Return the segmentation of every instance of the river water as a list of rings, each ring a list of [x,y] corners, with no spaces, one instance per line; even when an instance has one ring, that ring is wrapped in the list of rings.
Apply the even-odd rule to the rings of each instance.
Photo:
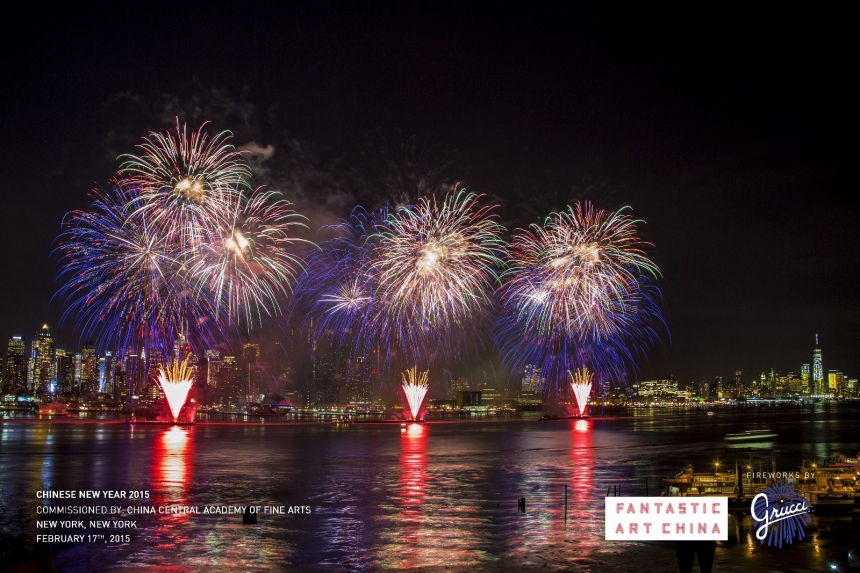
[[[821,404],[797,408],[722,408],[710,417],[702,411],[642,411],[625,418],[545,421],[524,418],[412,425],[386,424],[199,424],[192,427],[130,426],[103,420],[43,421],[25,418],[0,419],[0,562],[26,559],[37,551],[36,534],[129,534],[130,542],[85,541],[52,544],[53,558],[62,571],[90,571],[179,564],[194,569],[278,570],[296,566],[344,568],[351,571],[478,564],[521,558],[524,563],[545,551],[563,546],[568,564],[589,563],[593,552],[624,550],[625,543],[604,541],[603,506],[607,490],[627,495],[658,495],[659,478],[673,476],[689,462],[700,472],[717,463],[734,466],[734,453],[724,450],[725,433],[768,428],[779,434],[772,442],[754,445],[776,448],[777,471],[796,471],[803,460],[822,460],[837,453],[853,455],[860,449],[860,405]],[[125,515],[121,518],[136,522],[135,529],[79,530],[36,528],[39,519],[110,519],[118,516],[48,516],[36,512],[48,505],[168,506],[282,506],[294,512],[281,515],[260,514],[255,525],[243,525],[241,515]],[[856,535],[851,518],[815,519],[802,549],[788,549],[815,571],[841,559]],[[38,500],[37,492],[45,490],[149,491],[149,500]],[[756,551],[748,523],[733,517],[729,541],[719,545],[742,562]],[[525,497],[527,511],[519,513],[516,500]],[[568,508],[565,522],[565,484]]]

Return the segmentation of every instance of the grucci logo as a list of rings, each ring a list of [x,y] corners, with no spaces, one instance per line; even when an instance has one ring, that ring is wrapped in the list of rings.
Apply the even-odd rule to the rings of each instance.
[[[756,536],[763,545],[767,539],[767,545],[781,548],[783,543],[790,544],[805,537],[805,523],[811,523],[811,508],[806,499],[796,493],[793,485],[782,482],[777,482],[772,486],[765,489],[754,497],[751,504],[751,515],[756,524]]]
[[[670,497],[666,498],[648,497],[606,497],[605,502],[605,540],[663,540],[667,541],[688,540],[728,540],[728,497]]]

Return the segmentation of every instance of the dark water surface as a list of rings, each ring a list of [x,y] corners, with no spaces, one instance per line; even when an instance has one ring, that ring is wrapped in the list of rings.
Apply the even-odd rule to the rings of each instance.
[[[659,478],[675,475],[688,462],[699,472],[713,467],[715,459],[734,465],[733,454],[724,450],[724,434],[765,427],[779,433],[772,443],[756,445],[776,447],[777,471],[796,471],[803,460],[822,459],[837,453],[856,454],[860,448],[860,408],[855,404],[826,404],[794,408],[719,409],[713,417],[698,411],[681,412],[651,411],[631,418],[554,421],[515,419],[417,425],[331,424],[260,425],[200,423],[192,427],[136,426],[104,421],[0,419],[0,563],[35,551],[36,534],[130,534],[130,543],[85,542],[52,544],[54,559],[62,571],[99,571],[146,565],[179,565],[217,570],[242,564],[249,569],[281,569],[291,566],[338,566],[353,570],[486,563],[517,557],[525,562],[551,548],[565,547],[568,562],[587,561],[593,552],[624,549],[625,543],[604,541],[603,506],[608,487],[619,486],[623,495],[646,495],[658,495]],[[129,530],[36,530],[36,520],[110,519],[118,516],[53,516],[36,514],[41,505],[198,506],[213,505],[309,506],[312,514],[260,515],[256,525],[243,525],[241,515],[129,515],[138,528]],[[826,570],[851,542],[852,519],[816,520],[802,547],[790,549],[813,569]],[[37,491],[50,490],[149,490],[149,501],[39,500]],[[747,524],[733,518],[729,542],[721,545],[741,560],[759,550]],[[568,523],[564,521],[564,484],[568,484]],[[517,499],[526,497],[527,513],[517,512]]]

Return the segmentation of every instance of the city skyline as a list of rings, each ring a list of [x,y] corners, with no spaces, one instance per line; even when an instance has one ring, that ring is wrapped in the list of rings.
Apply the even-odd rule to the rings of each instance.
[[[359,396],[368,401],[367,390],[362,390],[372,377],[383,380],[392,379],[389,390],[395,387],[400,373],[392,371],[382,375],[372,374],[363,364],[367,357],[349,358],[345,349],[329,348],[318,365],[315,349],[304,357],[294,354],[291,362],[279,341],[275,343],[278,354],[262,357],[259,342],[245,341],[231,353],[217,348],[200,349],[196,356],[182,335],[171,347],[151,349],[147,359],[147,349],[97,349],[88,341],[76,353],[63,342],[53,340],[48,324],[30,339],[13,334],[0,352],[0,390],[4,394],[75,396],[94,396],[100,393],[118,395],[122,390],[116,373],[132,377],[134,387],[141,392],[154,384],[158,365],[183,359],[190,354],[194,356],[195,380],[213,387],[226,362],[227,371],[236,371],[243,384],[268,394],[294,390],[308,396],[321,395],[318,399],[306,398],[311,402],[345,402]],[[671,383],[678,389],[685,388],[695,394],[703,383],[716,396],[725,387],[727,397],[730,389],[759,387],[773,392],[779,384],[780,390],[797,394],[838,394],[846,389],[857,390],[857,373],[843,373],[844,369],[823,367],[823,351],[816,333],[810,362],[787,368],[780,367],[744,373],[736,368],[733,379],[716,373],[684,379],[668,372],[658,377],[631,379],[624,383],[609,381],[608,388],[635,394],[641,384]],[[541,392],[537,380],[542,380],[540,369],[528,364],[515,374],[489,381],[492,388]],[[475,389],[489,382],[470,381],[471,377],[453,370],[461,383],[452,383],[450,388]],[[319,379],[328,381],[342,375],[345,395],[336,390],[316,389]],[[260,367],[273,360],[283,365],[265,370],[277,373],[264,380]],[[283,376],[284,367],[286,372],[299,370],[309,374],[303,378]],[[332,362],[330,356],[347,365],[343,374]],[[821,380],[815,379],[815,362],[822,368]],[[233,364],[244,365],[248,372],[239,372]],[[145,366],[136,366],[138,358]],[[326,373],[320,378],[321,367]],[[794,380],[800,390],[794,389]]]

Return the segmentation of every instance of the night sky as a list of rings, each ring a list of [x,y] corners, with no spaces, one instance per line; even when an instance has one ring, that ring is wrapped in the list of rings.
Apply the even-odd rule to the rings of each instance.
[[[860,377],[860,307],[858,303],[858,127],[855,34],[851,17],[823,7],[756,13],[746,6],[538,8],[505,4],[438,4],[233,3],[225,8],[176,2],[165,7],[136,3],[95,8],[26,6],[34,11],[7,23],[2,35],[4,80],[0,95],[0,174],[3,268],[0,284],[0,336],[33,336],[44,321],[73,349],[79,342],[70,325],[58,329],[61,306],[54,301],[56,264],[50,255],[64,212],[87,207],[89,190],[114,174],[116,154],[129,152],[147,129],[165,129],[164,117],[179,113],[193,127],[209,109],[221,110],[239,144],[275,145],[274,165],[335,174],[305,193],[319,214],[312,224],[345,214],[361,194],[350,173],[369,170],[362,162],[375,141],[415,141],[416,150],[447,160],[446,173],[472,190],[497,196],[507,224],[523,225],[570,200],[588,199],[607,209],[630,205],[665,277],[661,282],[671,339],[640,363],[642,379],[673,374],[682,381],[728,377],[741,368],[747,382],[765,369],[794,370],[811,361],[815,332],[821,335],[825,369],[842,369],[849,377]],[[327,201],[327,189],[340,200]]]

